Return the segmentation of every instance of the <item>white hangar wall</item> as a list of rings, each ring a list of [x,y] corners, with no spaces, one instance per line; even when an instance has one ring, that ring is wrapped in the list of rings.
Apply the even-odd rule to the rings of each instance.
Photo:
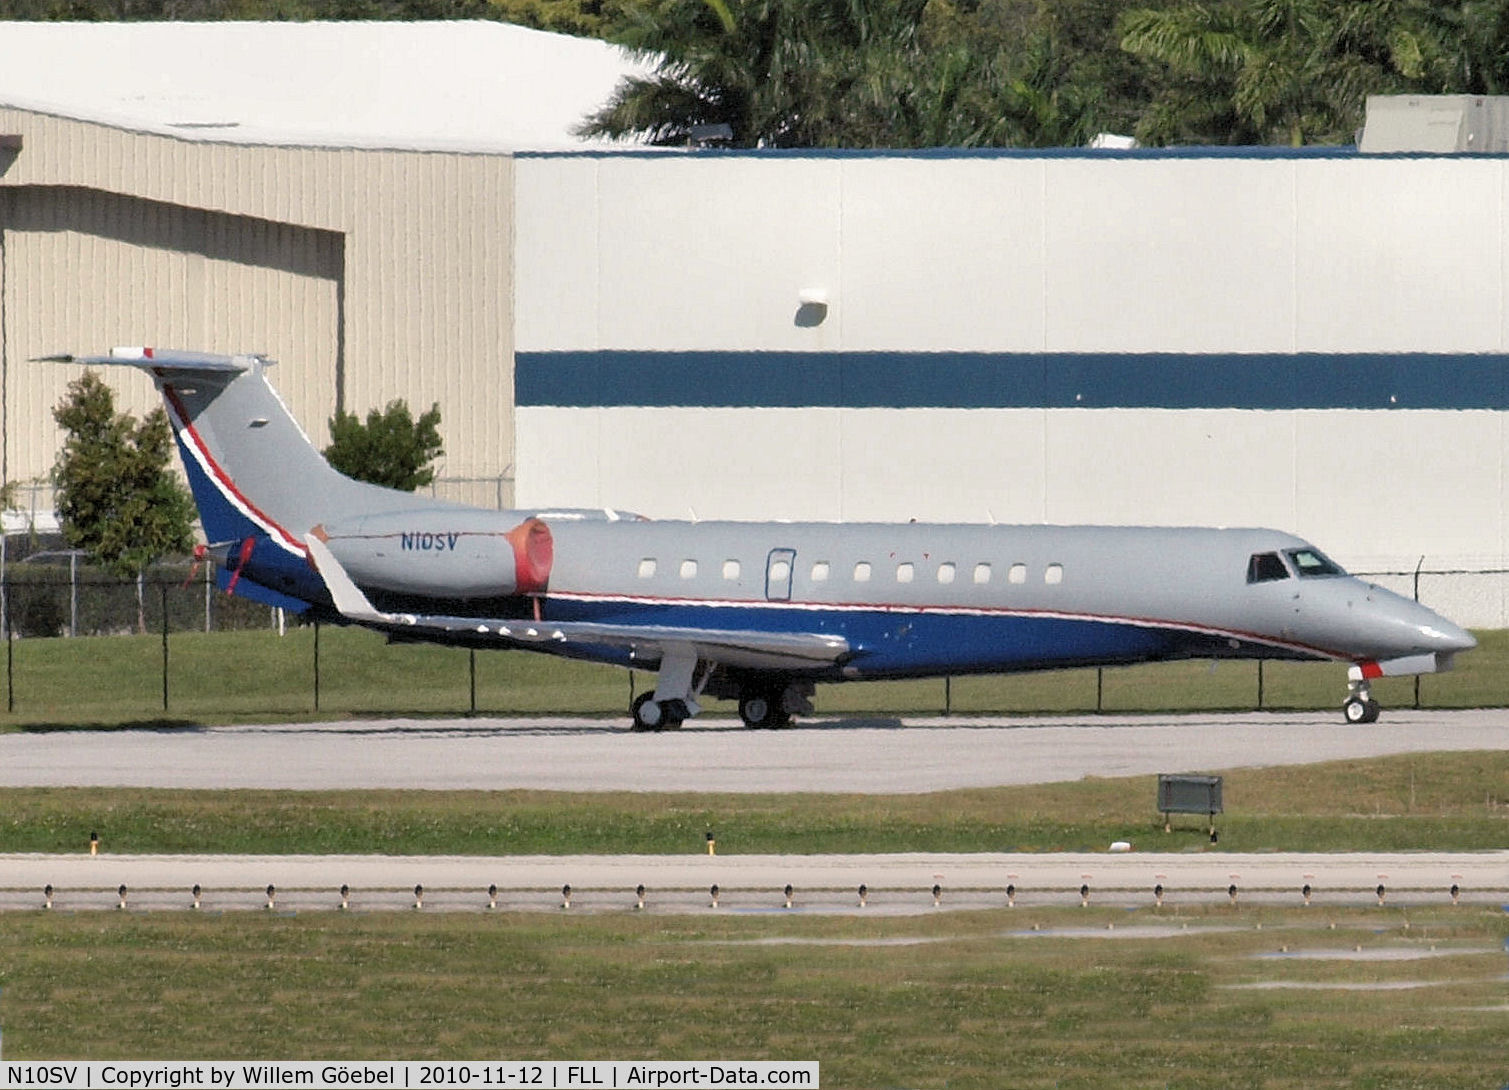
[[[524,505],[608,505],[659,517],[924,520],[1269,525],[1306,535],[1357,571],[1472,570],[1504,569],[1509,258],[1504,249],[1509,160],[1486,156],[1417,158],[1251,151],[1236,154],[524,155],[517,160],[515,207],[517,500]],[[1509,625],[1502,577],[1426,577],[1421,595],[1470,624]]]

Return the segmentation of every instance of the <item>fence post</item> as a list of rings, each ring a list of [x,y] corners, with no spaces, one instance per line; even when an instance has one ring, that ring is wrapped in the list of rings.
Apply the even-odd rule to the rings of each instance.
[[[945,675],[944,680],[944,716],[951,716],[952,712],[951,689],[951,677]]]
[[[162,627],[161,633],[162,643],[162,708],[165,713],[169,708],[169,628],[167,584],[159,581]]]
[[[469,714],[475,716],[477,711],[476,688],[476,666],[475,648],[469,648],[469,665],[470,701]]]
[[[1100,714],[1103,710],[1103,667],[1097,667],[1096,674],[1097,681],[1096,692],[1096,712]]]
[[[1417,563],[1413,577],[1413,596],[1415,601],[1419,603],[1420,595],[1420,575],[1425,557],[1422,553]],[[1413,707],[1418,710],[1421,706],[1421,675],[1417,673],[1413,679]]]
[[[1264,710],[1264,664],[1265,660],[1259,658],[1257,662],[1257,710]]]
[[[313,662],[313,691],[314,709],[317,713],[320,709],[320,625],[317,620],[314,624]]]
[[[14,712],[15,708],[13,669],[13,619],[8,609],[4,618],[5,625],[7,688],[7,712]],[[9,584],[5,583],[5,588],[8,598]]]

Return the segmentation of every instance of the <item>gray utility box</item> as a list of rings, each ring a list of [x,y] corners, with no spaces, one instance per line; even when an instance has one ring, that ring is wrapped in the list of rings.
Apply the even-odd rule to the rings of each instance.
[[[1213,831],[1213,820],[1215,815],[1223,812],[1222,797],[1222,777],[1174,774],[1160,774],[1158,778],[1158,809],[1165,817],[1165,831],[1169,830],[1168,816],[1173,813],[1185,813],[1204,814],[1210,818]]]
[[[1366,121],[1358,141],[1358,150],[1364,154],[1502,154],[1509,151],[1509,96],[1451,95],[1369,95],[1366,101]]]

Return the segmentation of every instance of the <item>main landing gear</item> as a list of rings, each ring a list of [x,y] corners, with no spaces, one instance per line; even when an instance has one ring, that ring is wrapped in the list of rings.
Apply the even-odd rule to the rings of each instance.
[[[632,731],[657,731],[679,728],[685,720],[695,714],[695,702],[674,698],[657,702],[654,691],[638,695],[631,705]]]
[[[697,675],[698,659],[694,646],[673,644],[663,649],[655,690],[638,695],[631,704],[632,731],[657,731],[679,728],[684,721],[700,713],[701,709],[697,701],[713,672],[712,664],[705,665],[699,679]]]
[[[814,710],[811,701],[815,686],[809,682],[788,682],[782,681],[748,685],[740,689],[738,697],[739,716],[746,727],[752,729],[783,729],[791,726],[793,714],[810,714]]]
[[[684,721],[700,713],[699,700],[705,690],[714,697],[737,700],[739,716],[746,727],[752,729],[783,729],[791,726],[793,716],[811,714],[814,682],[754,673],[729,674],[718,670],[711,664],[699,664],[693,655],[674,648],[663,659],[654,691],[639,694],[631,703],[632,730],[638,732],[662,731],[679,728]]]

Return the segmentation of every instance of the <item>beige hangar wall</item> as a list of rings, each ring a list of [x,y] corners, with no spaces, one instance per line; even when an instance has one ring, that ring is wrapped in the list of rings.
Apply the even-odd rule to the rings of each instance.
[[[6,397],[5,460],[9,479],[45,477],[60,441],[50,414],[76,370],[27,363],[32,356],[61,351],[95,352],[117,344],[151,344],[208,350],[266,352],[280,362],[274,378],[304,428],[321,445],[337,402],[358,413],[402,396],[417,410],[441,403],[447,454],[441,474],[475,483],[452,483],[449,492],[490,505],[512,500],[511,211],[512,160],[508,156],[242,145],[141,133],[24,110],[0,108],[0,133],[20,135],[21,149],[0,161],[0,230],[3,234],[0,341]],[[123,407],[139,412],[154,404],[148,382],[138,374],[111,372]]]

